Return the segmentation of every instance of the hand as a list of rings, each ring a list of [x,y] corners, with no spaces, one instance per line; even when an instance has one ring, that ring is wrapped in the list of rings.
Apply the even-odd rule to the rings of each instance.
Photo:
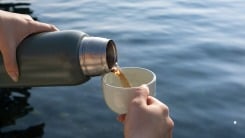
[[[129,109],[127,115],[120,115],[118,116],[118,120],[124,124],[124,134],[125,138],[172,138],[172,131],[174,124],[172,120],[169,116],[169,111],[167,106],[155,98],[150,96],[148,96],[149,92],[149,90],[147,86],[141,86],[140,88],[135,91],[135,95],[132,101],[129,106]]]
[[[5,68],[10,77],[15,81],[18,81],[19,73],[16,58],[16,49],[20,42],[29,35],[34,33],[50,31],[54,31],[58,30],[55,26],[48,24],[35,21],[28,15],[13,13],[2,11],[0,9],[0,51],[2,55]]]

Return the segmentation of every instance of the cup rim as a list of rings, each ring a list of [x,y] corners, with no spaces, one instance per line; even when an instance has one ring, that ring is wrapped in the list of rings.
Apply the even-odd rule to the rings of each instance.
[[[145,84],[141,84],[143,85],[147,85],[148,86],[153,83],[156,79],[156,74],[152,71],[148,69],[141,67],[121,67],[121,69],[139,69],[144,70],[152,74],[153,76],[153,77],[150,82],[149,82]],[[128,88],[126,87],[122,87],[111,85],[107,83],[104,83],[105,76],[109,74],[110,73],[107,73],[103,75],[102,78],[102,84],[107,86],[115,88],[126,89],[126,90],[128,89],[137,88],[141,86],[136,86]]]

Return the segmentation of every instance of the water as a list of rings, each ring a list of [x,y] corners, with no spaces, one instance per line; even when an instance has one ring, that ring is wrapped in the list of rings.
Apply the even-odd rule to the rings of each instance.
[[[63,0],[44,0],[40,1],[34,0],[31,6],[36,16],[42,21],[54,24],[62,30],[69,29],[74,29],[84,31],[91,35],[105,37],[115,40],[118,48],[120,66],[136,66],[150,69],[156,73],[157,77],[157,98],[164,102],[169,106],[171,116],[175,122],[174,135],[175,138],[243,138],[245,137],[245,48],[245,8],[245,0],[221,0],[217,1],[211,0],[176,0],[168,1],[158,0],[146,1],[126,0],[118,2],[111,0],[105,0],[101,1],[89,0],[78,1],[74,0],[67,1]],[[79,86],[59,87],[34,88],[30,90],[31,95],[27,100],[34,109],[27,115],[16,120],[16,124],[3,128],[2,132],[7,132],[13,130],[22,130],[34,125],[45,123],[43,138],[96,138],[100,137],[105,138],[123,138],[123,128],[121,124],[116,121],[116,115],[107,108],[103,99],[100,77],[95,77],[88,82]]]

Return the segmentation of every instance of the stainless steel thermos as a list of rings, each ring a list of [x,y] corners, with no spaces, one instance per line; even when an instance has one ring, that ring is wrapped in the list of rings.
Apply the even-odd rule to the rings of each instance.
[[[85,82],[93,76],[97,76],[109,72],[112,67],[116,64],[117,60],[117,53],[116,46],[113,40],[108,39],[99,37],[94,37],[90,36],[83,32],[70,30],[66,30],[67,31],[48,32],[32,35],[28,37],[18,46],[17,53],[17,61],[19,66],[19,70],[20,74],[18,82],[14,82],[7,74],[3,64],[2,56],[0,54],[0,87],[9,87],[42,86],[72,85],[80,84]]]

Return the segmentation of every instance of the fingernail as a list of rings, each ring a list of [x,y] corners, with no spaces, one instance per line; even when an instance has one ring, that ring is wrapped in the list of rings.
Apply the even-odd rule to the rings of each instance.
[[[18,72],[10,72],[10,76],[14,82],[17,82],[18,80],[19,75]]]

